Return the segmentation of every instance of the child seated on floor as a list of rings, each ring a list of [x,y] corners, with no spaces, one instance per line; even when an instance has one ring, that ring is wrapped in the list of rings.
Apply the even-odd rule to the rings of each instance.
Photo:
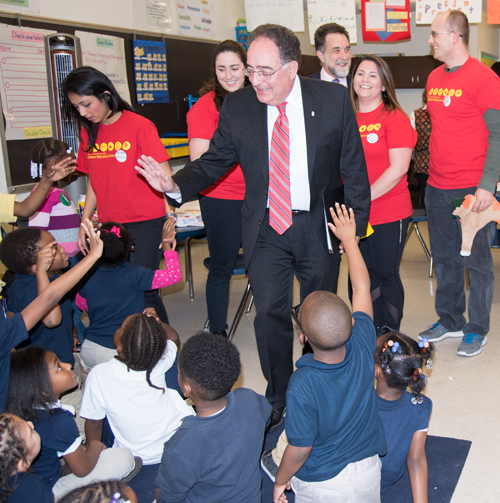
[[[427,503],[427,462],[425,452],[425,446],[429,421],[432,410],[432,401],[421,393],[425,386],[426,380],[423,370],[424,364],[430,369],[433,346],[425,339],[419,343],[407,336],[396,332],[390,332],[378,338],[375,359],[375,369],[377,401],[378,410],[385,430],[387,442],[387,455],[382,457],[381,490],[383,492],[400,479],[408,468],[414,503]],[[405,391],[409,386],[411,393]]]
[[[84,370],[89,371],[97,364],[107,362],[117,354],[113,340],[115,334],[127,317],[133,314],[142,313],[145,308],[144,292],[178,283],[183,278],[175,246],[175,220],[169,217],[163,226],[162,243],[158,243],[163,249],[165,260],[165,270],[154,270],[127,263],[133,244],[132,233],[122,225],[115,222],[106,222],[100,227],[101,237],[104,243],[104,251],[101,259],[77,295],[77,305],[80,309],[88,311],[89,325],[84,331],[85,338],[80,354]]]
[[[107,362],[95,366],[88,375],[83,396],[80,416],[86,419],[85,430],[87,441],[101,440],[104,420],[106,416],[115,438],[114,447],[128,447],[135,456],[141,457],[144,465],[158,464],[161,460],[164,443],[170,438],[180,425],[183,417],[194,414],[192,407],[188,406],[177,391],[167,388],[165,381],[165,374],[172,366],[177,356],[177,349],[180,344],[177,332],[168,325],[161,322],[153,308],[146,308],[143,314],[135,314],[128,317],[114,335],[114,341],[118,354]]]
[[[23,349],[12,353],[9,387],[5,411],[32,422],[41,440],[41,451],[32,466],[34,471],[52,491],[56,500],[75,488],[85,485],[91,482],[113,478],[121,479],[139,470],[142,464],[140,458],[135,459],[131,452],[124,448],[114,448],[108,449],[99,441],[91,441],[84,447],[75,420],[73,407],[61,404],[59,400],[61,394],[74,388],[78,385],[77,377],[69,364],[61,363],[55,354],[38,346]],[[71,473],[63,476],[59,458],[63,458]]]
[[[64,249],[68,257],[74,257],[78,252],[77,238],[80,226],[80,218],[73,203],[66,192],[58,187],[55,181],[45,199],[35,214],[30,217],[28,227],[36,227],[51,233],[58,242]],[[51,172],[61,161],[70,160],[75,161],[75,156],[70,146],[64,142],[52,138],[48,138],[38,142],[34,147],[31,154],[31,174],[33,179],[46,172]]]
[[[200,332],[185,343],[179,354],[179,382],[185,397],[191,399],[198,415],[185,417],[180,427],[165,444],[161,465],[156,480],[157,484],[156,499],[158,503],[187,501],[203,503],[207,502],[228,503],[261,503],[261,476],[259,466],[259,459],[263,444],[265,427],[273,408],[264,397],[249,389],[239,388],[232,392],[232,388],[239,376],[241,368],[239,353],[236,347],[225,338],[204,332]]]
[[[136,493],[127,485],[121,481],[113,480],[106,481],[95,483],[73,490],[56,503],[138,503]]]
[[[5,288],[7,296],[7,317],[11,317],[16,313],[20,313],[32,302],[54,281],[60,276],[57,272],[68,266],[68,258],[64,249],[49,232],[35,228],[24,228],[12,232],[6,235],[0,246],[0,259],[6,267],[15,272],[15,279]],[[72,328],[73,324],[71,298],[66,294],[58,303],[47,311],[41,319],[29,332],[30,338],[24,346],[39,345],[55,353],[62,362],[74,365]],[[40,271],[40,263],[44,262],[47,257],[52,257],[52,263],[49,269]]]
[[[344,247],[348,260],[353,292],[352,302],[353,314],[342,300],[332,292],[318,291],[311,294],[304,300],[298,314],[301,342],[308,340],[314,352],[303,356],[296,363],[297,370],[292,374],[288,387],[286,401],[286,428],[289,444],[285,450],[275,477],[274,503],[287,501],[285,491],[293,486],[297,503],[319,501],[323,498],[330,503],[358,502],[363,503],[380,502],[380,476],[381,464],[379,456],[386,453],[385,435],[377,410],[373,379],[376,336],[372,318],[372,306],[369,275],[358,246],[355,234],[356,229],[353,211],[336,205],[336,211],[331,210],[333,223],[329,225]]]
[[[53,494],[40,477],[29,472],[30,466],[40,451],[41,445],[40,439],[31,422],[27,422],[11,414],[0,414],[0,502],[5,503],[27,503],[31,502],[44,503],[54,503]]]

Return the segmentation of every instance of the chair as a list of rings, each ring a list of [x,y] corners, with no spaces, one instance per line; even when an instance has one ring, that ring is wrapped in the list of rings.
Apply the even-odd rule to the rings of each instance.
[[[236,313],[228,334],[228,340],[231,340],[236,330],[238,324],[244,312],[247,314],[249,313],[253,303],[253,296],[250,283],[248,280],[246,288]],[[246,271],[244,265],[244,261],[243,254],[239,254],[232,274],[233,276],[246,275]],[[207,269],[210,270],[210,257],[204,258],[204,264]],[[209,325],[208,317],[203,329],[207,329]]]
[[[191,251],[191,241],[194,239],[202,239],[206,236],[204,227],[176,227],[176,239],[178,243],[184,242],[185,249],[186,271],[186,280],[189,284],[190,299],[194,300],[194,292],[192,268]]]
[[[433,278],[433,269],[434,265],[432,256],[420,232],[418,225],[419,222],[427,222],[426,209],[415,209],[414,207],[412,216],[410,218],[410,223],[405,241],[405,247],[414,229],[426,254],[430,262],[429,277]]]

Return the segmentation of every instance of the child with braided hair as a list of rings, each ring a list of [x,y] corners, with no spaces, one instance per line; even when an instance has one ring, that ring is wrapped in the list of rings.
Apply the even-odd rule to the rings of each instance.
[[[82,365],[85,371],[89,371],[97,364],[106,362],[117,354],[113,341],[114,335],[128,316],[142,312],[145,308],[144,292],[178,283],[183,278],[175,246],[175,220],[169,217],[164,224],[160,246],[163,250],[165,259],[165,270],[153,270],[127,262],[134,244],[132,233],[119,222],[105,222],[100,227],[104,248],[103,254],[98,264],[77,295],[76,304],[80,309],[88,311],[89,325],[84,331],[84,340],[81,351]]]
[[[0,503],[26,503],[35,501],[39,503],[53,503],[53,494],[40,477],[30,473],[30,465],[40,451],[41,446],[40,437],[33,427],[33,423],[27,422],[12,414],[0,414]]]
[[[194,414],[193,409],[185,403],[177,391],[167,388],[165,381],[165,374],[174,364],[180,343],[177,332],[168,325],[161,322],[153,308],[146,308],[142,314],[135,314],[128,317],[114,335],[114,343],[118,354],[107,362],[95,366],[88,375],[81,406],[80,415],[86,419],[85,430],[87,441],[100,440],[102,435],[104,418],[106,417],[115,438],[114,447],[127,447],[147,465],[159,463],[162,456],[164,443],[170,438],[180,425],[183,418]]]
[[[403,476],[407,466],[410,479],[414,503],[427,503],[427,464],[425,449],[429,419],[432,411],[432,401],[421,393],[426,383],[426,377],[423,372],[424,364],[430,369],[433,346],[425,339],[418,343],[408,336],[395,332],[390,332],[378,338],[375,356],[375,368],[377,403],[379,414],[386,433],[387,447],[387,455],[382,457],[381,488],[382,493],[395,483]]]
[[[137,503],[137,497],[135,493],[129,486],[122,482],[117,480],[109,480],[92,484],[73,490],[56,503]]]

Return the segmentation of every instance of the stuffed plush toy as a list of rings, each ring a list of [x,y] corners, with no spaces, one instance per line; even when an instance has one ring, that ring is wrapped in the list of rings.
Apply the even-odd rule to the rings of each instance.
[[[475,196],[469,194],[464,199],[461,205],[452,213],[460,218],[462,229],[462,248],[460,254],[463,256],[469,256],[471,253],[471,249],[475,235],[482,228],[491,221],[494,221],[500,224],[500,204],[495,198],[487,209],[479,213],[472,212],[471,210],[476,199]]]

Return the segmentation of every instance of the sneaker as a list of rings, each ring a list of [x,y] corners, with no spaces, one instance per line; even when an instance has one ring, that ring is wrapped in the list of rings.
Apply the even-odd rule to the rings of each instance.
[[[446,338],[458,338],[464,337],[463,331],[453,332],[448,331],[444,326],[439,324],[440,323],[435,323],[426,330],[420,333],[418,337],[419,340],[427,339],[429,343],[430,342],[438,342],[443,340]]]
[[[476,356],[482,352],[482,348],[487,342],[487,337],[481,338],[481,336],[477,334],[470,333],[466,333],[463,337],[462,341],[459,346],[457,351],[457,355],[461,356],[470,357]]]
[[[275,478],[278,468],[278,467],[274,461],[272,455],[272,450],[266,450],[262,455],[260,462],[262,468],[272,481],[275,482]]]
[[[143,463],[141,458],[137,456],[134,456],[135,465],[133,469],[126,477],[122,479],[122,482],[127,483],[133,479],[140,471],[142,467]]]

